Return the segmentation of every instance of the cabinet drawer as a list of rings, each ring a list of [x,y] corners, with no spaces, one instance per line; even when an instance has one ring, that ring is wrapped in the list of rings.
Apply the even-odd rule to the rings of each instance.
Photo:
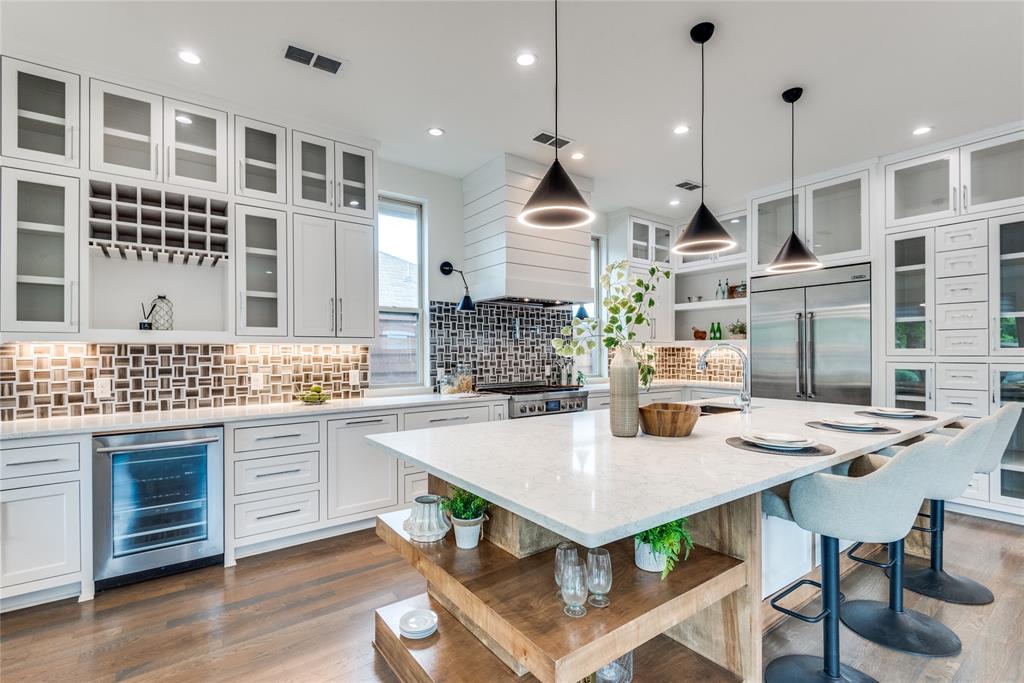
[[[987,246],[987,226],[985,221],[972,221],[972,222],[941,226],[935,229],[935,252],[942,252]]]
[[[988,501],[989,499],[989,484],[990,480],[988,474],[974,474],[965,491],[961,497],[970,499]]]
[[[79,444],[75,443],[15,448],[5,448],[0,451],[0,479],[7,479],[79,470]]]
[[[680,402],[682,399],[682,391],[658,392],[645,392],[641,390],[639,397],[639,405],[642,406],[658,402]]]
[[[938,330],[936,334],[938,355],[969,356],[987,355],[987,330]]]
[[[242,452],[275,448],[315,444],[319,443],[319,422],[304,422],[256,427],[238,428],[234,430],[234,452],[238,453]]]
[[[945,304],[936,306],[937,329],[941,330],[972,329],[983,329],[987,327],[987,306],[983,301],[963,304]]]
[[[986,392],[988,388],[988,365],[981,363],[939,363],[937,367],[937,388],[942,389],[965,389]]]
[[[963,276],[937,279],[935,285],[937,304],[972,302],[982,302],[987,300],[987,277],[983,275]]]
[[[409,474],[404,475],[404,480],[403,497],[402,502],[406,504],[412,504],[417,496],[423,495],[428,492],[428,475],[424,471],[423,473]]]
[[[489,406],[471,406],[465,408],[428,411],[415,413],[406,413],[404,417],[404,427],[406,431],[425,428],[446,426],[456,424],[467,424],[489,422]]]
[[[595,410],[606,409],[610,407],[610,396],[606,394],[602,394],[600,395],[588,395],[587,404],[588,410]]]
[[[939,278],[983,274],[987,273],[988,247],[977,247],[979,248],[966,249],[937,253],[935,259],[935,275]]]
[[[690,392],[690,400],[700,400],[721,398],[734,397],[739,396],[739,391],[733,391],[709,389],[692,389]]]
[[[975,391],[939,389],[936,393],[936,411],[957,412],[967,417],[984,417],[988,415],[988,391]]]
[[[235,539],[303,525],[319,521],[319,491],[309,492],[238,504],[234,505]]]
[[[241,460],[234,463],[234,492],[238,495],[319,482],[319,451],[299,453]]]

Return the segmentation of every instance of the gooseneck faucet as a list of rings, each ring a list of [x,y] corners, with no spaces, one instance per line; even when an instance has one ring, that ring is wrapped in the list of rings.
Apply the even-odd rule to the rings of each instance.
[[[696,366],[697,370],[703,372],[707,369],[707,356],[717,349],[722,349],[731,350],[739,356],[742,362],[743,370],[743,386],[737,403],[741,406],[741,414],[749,414],[751,409],[750,385],[751,387],[749,356],[739,346],[729,343],[719,343],[706,348],[698,358]]]

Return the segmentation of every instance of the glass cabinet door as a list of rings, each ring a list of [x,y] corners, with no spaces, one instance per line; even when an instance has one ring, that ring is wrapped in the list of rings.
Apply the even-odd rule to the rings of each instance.
[[[166,150],[166,180],[171,183],[223,192],[227,190],[226,175],[226,147],[227,113],[174,100],[164,100],[164,115]]]
[[[797,233],[802,236],[804,234],[803,189],[799,188],[796,193],[794,206],[794,196],[788,191],[767,197],[757,199],[752,202],[753,236],[756,253],[755,267],[762,269],[770,265],[792,230],[793,215],[795,210]]]
[[[143,178],[160,180],[164,178],[162,166],[162,100],[160,96],[92,79],[90,93],[90,166],[92,170]]]
[[[78,294],[76,290],[78,267],[78,179],[4,167],[2,171],[2,229],[0,236],[2,263],[2,300],[2,326],[5,331],[51,332],[74,332],[78,330]]]
[[[892,227],[930,220],[956,216],[959,212],[959,153],[955,149],[886,166],[886,225]]]
[[[293,183],[294,202],[296,205],[325,210],[333,210],[335,205],[335,170],[334,143],[328,140],[296,131],[293,134],[293,171],[295,175]]]
[[[960,149],[963,214],[1002,208],[1017,205],[1024,201],[1024,131],[977,143]]]
[[[989,291],[992,322],[992,353],[1000,355],[1024,355],[1024,214],[1017,214],[1012,216],[990,220],[989,255],[989,274],[990,282]]]
[[[79,79],[77,75],[9,58],[2,57],[2,154],[7,156],[73,167],[79,166]]]
[[[365,217],[373,217],[372,154],[370,150],[335,142],[336,212]]]
[[[1024,508],[1024,415],[1019,420],[1004,453],[1001,465],[991,479],[991,501]],[[992,381],[995,388],[993,411],[1008,402],[1024,402],[1024,365],[1003,366],[992,364]]]
[[[920,410],[934,410],[934,364],[911,363],[907,364],[889,363],[887,367],[888,382],[887,397],[887,406]]]
[[[651,238],[652,226],[651,222],[637,219],[630,218],[630,223],[628,252],[632,261],[640,261],[646,263],[651,263],[653,248],[652,250]]]
[[[834,179],[806,187],[804,191],[807,198],[806,235],[813,252],[821,259],[854,257],[868,254],[869,226],[868,193],[868,172],[863,172],[855,175]]]
[[[235,182],[235,194],[282,203],[286,201],[285,161],[285,128],[235,116],[235,147],[237,159],[237,166]]]
[[[708,268],[712,264],[719,262],[727,263],[734,262],[742,262],[746,261],[747,243],[747,217],[745,212],[725,214],[717,217],[723,226],[737,243],[736,248],[717,254],[691,255],[677,255],[678,268],[698,270]],[[677,226],[677,231],[685,230],[685,225]]]
[[[671,254],[670,250],[674,242],[673,229],[669,226],[657,224],[653,225],[654,237],[654,263],[666,268],[671,266]]]
[[[236,317],[238,334],[282,336],[287,334],[285,265],[286,261],[286,212],[238,205],[236,211],[236,278],[238,291]]]
[[[934,298],[933,259],[933,230],[925,230],[889,237],[887,247],[887,265],[890,276],[887,287],[889,329],[889,348],[891,353],[916,354],[929,353],[932,347]]]

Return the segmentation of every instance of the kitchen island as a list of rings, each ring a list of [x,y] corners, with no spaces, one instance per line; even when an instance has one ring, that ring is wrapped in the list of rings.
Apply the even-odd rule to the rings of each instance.
[[[563,616],[554,588],[552,552],[521,556],[490,533],[477,550],[459,551],[449,539],[431,545],[412,542],[400,527],[405,515],[399,511],[378,517],[377,533],[427,577],[429,594],[377,611],[376,645],[402,680],[471,680],[480,666],[489,666],[513,679],[526,673],[542,681],[577,681],[617,656],[635,649],[638,680],[761,680],[760,491],[954,422],[959,414],[933,413],[935,420],[879,420],[899,431],[892,434],[853,434],[812,429],[804,423],[824,417],[853,417],[853,406],[757,399],[751,414],[725,413],[701,417],[691,437],[675,439],[640,436],[632,439],[611,437],[607,411],[600,411],[367,437],[387,452],[417,464],[439,480],[471,490],[497,505],[500,518],[521,520],[586,547],[608,546],[613,555],[612,606],[575,620]],[[665,581],[632,567],[631,534],[688,515],[698,548]],[[724,440],[750,429],[805,434],[836,449],[832,456],[808,457],[754,453],[729,446]],[[397,638],[397,617],[413,603],[443,613],[439,633],[422,642]]]

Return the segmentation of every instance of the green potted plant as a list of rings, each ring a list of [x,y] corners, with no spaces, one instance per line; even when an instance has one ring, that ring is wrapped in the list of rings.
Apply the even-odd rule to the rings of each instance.
[[[442,499],[441,506],[449,515],[455,530],[456,544],[461,549],[471,549],[477,546],[482,534],[482,524],[485,519],[485,512],[489,504],[486,500],[479,496],[457,487],[452,486],[450,495]]]
[[[688,557],[694,545],[688,526],[688,518],[681,518],[639,533],[634,536],[636,566],[642,570],[652,572],[660,572],[662,580],[672,571],[682,551],[684,562]]]
[[[746,339],[747,329],[745,321],[739,320],[738,320],[728,325],[728,329],[731,339]]]

